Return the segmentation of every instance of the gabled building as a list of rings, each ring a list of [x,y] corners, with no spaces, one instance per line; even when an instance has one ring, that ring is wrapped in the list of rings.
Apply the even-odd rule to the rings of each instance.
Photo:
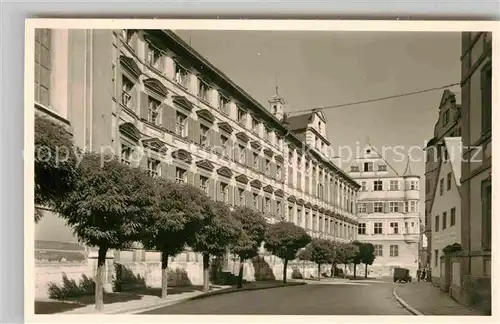
[[[419,183],[420,177],[412,173],[409,160],[402,175],[397,172],[370,144],[364,151],[362,156],[357,157],[351,164],[349,173],[361,186],[358,197],[357,211],[358,215],[358,241],[373,243],[375,247],[376,258],[374,264],[369,268],[371,276],[391,276],[394,268],[401,267],[410,269],[411,275],[415,278],[419,263],[420,212],[419,208],[420,198]]]

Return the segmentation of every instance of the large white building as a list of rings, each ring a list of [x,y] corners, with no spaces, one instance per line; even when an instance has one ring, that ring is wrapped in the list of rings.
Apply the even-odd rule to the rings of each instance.
[[[361,186],[358,197],[357,211],[359,216],[358,235],[359,241],[372,243],[375,247],[376,258],[373,265],[369,269],[369,274],[373,276],[391,276],[395,267],[401,267],[410,269],[411,275],[415,278],[418,267],[420,226],[420,214],[419,205],[420,201],[419,176],[411,174],[409,162],[403,175],[398,174],[382,157],[373,147],[369,146],[365,150],[362,156],[357,157],[351,164],[349,174],[358,181]]]

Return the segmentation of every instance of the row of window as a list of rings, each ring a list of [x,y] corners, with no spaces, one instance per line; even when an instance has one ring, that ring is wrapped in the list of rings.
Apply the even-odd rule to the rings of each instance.
[[[389,248],[389,253],[390,257],[398,257],[399,255],[399,246],[397,245],[390,245]],[[375,256],[381,257],[384,255],[383,250],[383,245],[379,244],[375,244],[374,247],[374,252]]]
[[[35,101],[47,107],[50,105],[51,75],[52,68],[51,55],[51,33],[50,29],[35,29]]]
[[[373,172],[374,170],[374,163],[372,162],[364,162],[363,165],[362,172]],[[379,164],[378,166],[377,164],[377,171],[381,171],[382,172],[387,171],[387,165],[383,164]],[[358,165],[352,165],[350,169],[352,173],[353,172],[360,172],[360,166]]]
[[[361,181],[361,188],[360,190],[365,192],[368,191],[381,191],[385,190],[392,191],[397,191],[402,190],[400,186],[400,181],[398,180],[390,180],[389,183],[389,187],[384,189],[384,182],[381,180],[375,180],[372,187],[369,187],[368,182],[366,181]],[[419,190],[419,181],[417,180],[411,180],[410,183],[409,190]]]
[[[381,202],[362,202],[357,204],[357,209],[358,213],[388,213],[386,212],[395,213],[411,213],[419,211],[419,201],[415,200],[406,201],[402,202],[401,201]]]
[[[283,139],[269,128],[261,123],[256,117],[251,115],[243,108],[237,106],[237,121],[245,126],[247,118],[251,117],[251,130],[260,135],[264,139],[272,144],[275,143],[281,148],[283,144]],[[148,96],[148,121],[157,125],[161,123],[162,115],[161,102],[151,96]],[[180,111],[176,111],[176,118],[175,132],[178,136],[187,137],[189,132],[190,125],[188,116]],[[258,154],[253,153],[254,158],[253,162],[247,161],[251,158],[247,155],[245,146],[239,145],[234,160],[247,165],[252,166],[257,169],[261,169],[259,159],[257,158]],[[131,94],[134,87],[134,83],[124,75],[122,78],[122,104],[129,107],[133,104],[133,97]],[[148,64],[163,72],[166,69],[158,62],[163,62],[162,53],[151,44],[149,44],[147,60]],[[188,69],[175,61],[175,81],[180,84],[183,88],[188,88],[189,82],[191,75]],[[197,96],[206,103],[210,103],[214,93],[208,84],[204,81],[202,77],[198,77],[198,92]],[[201,123],[199,138],[200,145],[206,147],[216,144],[210,135],[210,128]],[[310,186],[306,181],[305,188],[306,192],[324,200],[329,197],[324,194],[323,185],[321,184]],[[218,99],[219,97],[218,109],[228,116],[229,110],[230,100],[219,92]],[[275,172],[278,179],[282,179],[282,166],[276,166],[277,171],[271,170],[271,161],[266,161],[264,172],[271,177]],[[227,147],[230,143],[229,136],[220,134],[220,144],[226,157],[229,155]],[[306,175],[310,169],[314,178],[316,178],[316,172],[319,168],[314,165],[310,160],[305,160]],[[129,31],[124,31],[123,37],[130,43],[133,34]],[[302,190],[301,178],[297,175],[296,187],[300,190]],[[353,204],[345,203],[349,210],[353,211]],[[293,187],[293,173],[289,173],[289,178]],[[320,171],[319,179],[323,179],[323,173]],[[299,155],[297,159],[300,163],[302,156]],[[262,128],[263,132],[259,132]],[[297,173],[301,172],[297,169]]]
[[[373,230],[373,234],[384,234],[383,229],[383,223],[381,222],[375,222],[374,225]],[[402,234],[399,229],[399,222],[390,222],[390,226],[391,230],[389,234]],[[359,223],[358,226],[358,234],[361,235],[365,235],[369,234],[367,231],[367,224],[365,223]],[[410,227],[411,224],[411,229],[415,229],[415,222],[405,222],[405,230],[404,234],[407,234],[411,232]]]
[[[456,223],[456,208],[454,207],[450,209],[450,220],[449,227],[453,227]],[[445,212],[443,212],[441,221],[442,223],[441,230],[445,230],[447,228],[448,224],[448,219],[447,217],[448,215],[446,210]],[[440,215],[436,215],[435,218],[435,232],[438,232],[440,229]]]

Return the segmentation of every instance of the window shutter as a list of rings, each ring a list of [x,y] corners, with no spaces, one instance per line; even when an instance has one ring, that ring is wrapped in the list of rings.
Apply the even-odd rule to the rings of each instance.
[[[218,143],[218,139],[220,138],[215,130],[211,129],[209,132],[209,134],[210,140],[209,138],[210,143],[210,147],[215,148],[213,147],[218,147],[221,145]]]
[[[230,205],[234,205],[234,199],[235,199],[234,197],[235,191],[233,186],[228,186],[228,204]]]
[[[404,202],[399,202],[399,211],[400,213],[404,213]]]
[[[166,130],[171,132],[175,132],[176,118],[176,110],[171,107],[165,104],[162,104],[163,126]]]
[[[277,207],[276,200],[271,200],[271,214],[275,216],[277,215]]]
[[[265,173],[265,159],[264,157],[260,157],[259,159],[260,165],[260,172]]]
[[[207,188],[208,196],[213,200],[215,200],[215,194],[214,189],[215,185],[214,184],[214,180],[212,179],[208,179],[207,184]]]
[[[196,121],[191,118],[188,117],[187,120],[188,133],[187,136],[188,140],[192,141],[193,143],[195,140],[195,133]]]
[[[374,212],[374,203],[372,202],[367,202],[366,205],[366,212],[369,214]]]
[[[301,190],[302,190],[302,184],[301,173],[299,172],[297,172],[297,183],[296,187]]]
[[[229,203],[231,203],[235,206],[239,206],[239,192],[238,187],[233,187],[231,191],[235,192],[234,193],[233,197],[233,201],[231,202]]]
[[[137,53],[138,45],[138,32],[134,32],[130,40],[130,45],[135,52]]]
[[[165,55],[161,54],[160,55],[158,67],[158,70],[164,74],[165,74],[165,62],[166,58]]]
[[[161,176],[166,179],[168,179],[169,167],[169,165],[163,162],[161,164]]]
[[[122,104],[122,80],[121,65],[118,58],[115,67],[115,75],[113,75],[113,77],[115,85],[115,99],[118,104]]]
[[[252,167],[253,159],[253,154],[252,150],[247,147],[246,150],[246,164],[248,167]]]
[[[171,181],[175,181],[175,177],[176,167],[172,165],[170,165],[169,168],[168,179]]]
[[[194,174],[192,172],[188,171],[187,174],[187,182],[192,185],[194,185]]]
[[[193,139],[192,139],[194,143],[200,145],[201,143],[201,122],[200,124],[199,120],[192,120],[192,124],[194,125],[193,134]],[[210,141],[210,130],[208,134],[207,133],[207,137]]]
[[[144,170],[147,170],[147,153],[146,155],[144,151],[143,152],[139,163],[139,167]]]
[[[148,120],[148,96],[145,92],[141,91],[140,94],[140,117],[145,120]]]
[[[271,177],[276,178],[277,178],[277,173],[276,175],[277,171],[276,164],[274,162],[270,162],[270,167]]]
[[[227,142],[227,149],[228,155],[227,155],[229,160],[234,160],[235,154],[234,150],[233,141],[230,139],[228,139]]]
[[[245,205],[248,207],[253,208],[253,198],[252,200],[253,196],[252,193],[249,191],[245,191]]]
[[[215,196],[215,201],[220,201],[222,200],[221,191],[221,183],[219,181],[215,181],[215,194],[214,198]]]
[[[388,213],[390,210],[389,206],[390,208],[389,202],[384,202],[383,205],[383,211],[384,213]]]
[[[315,198],[318,194],[317,189],[317,181],[314,177],[313,179],[312,182],[312,194]]]
[[[293,185],[293,169],[292,167],[288,167],[288,185],[291,186]]]

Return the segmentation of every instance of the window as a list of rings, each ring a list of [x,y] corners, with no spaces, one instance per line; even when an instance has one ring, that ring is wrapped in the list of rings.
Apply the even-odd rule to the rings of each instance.
[[[245,164],[246,160],[246,151],[244,146],[242,145],[238,145],[239,151],[239,157],[238,161],[243,164]]]
[[[282,177],[282,169],[280,165],[276,165],[276,177],[277,179],[281,179]]]
[[[198,97],[202,100],[208,103],[212,102],[211,101],[211,98],[210,93],[211,89],[207,83],[200,79],[198,79]]]
[[[448,162],[449,160],[449,156],[448,151],[445,147],[443,148],[444,154],[444,163]]]
[[[435,232],[439,231],[439,215],[436,215],[435,218]]]
[[[450,214],[450,227],[455,225],[456,221],[456,209],[454,206],[452,209],[451,207]]]
[[[149,65],[156,68],[157,69],[161,70],[163,69],[162,58],[161,52],[155,46],[150,43],[148,43],[147,52],[147,61]]]
[[[259,123],[256,118],[252,116],[252,131],[257,133],[258,131],[258,127]]]
[[[449,120],[449,110],[446,110],[443,114],[443,126],[446,126],[448,124]]]
[[[256,211],[258,208],[258,194],[254,193],[253,194],[253,207]]]
[[[122,84],[121,103],[126,107],[131,108],[132,100],[131,93],[134,85],[132,81],[129,80],[126,76],[122,75]]]
[[[159,107],[161,103],[157,100],[153,98],[150,96],[148,96],[148,121],[156,126],[159,122]]]
[[[277,215],[281,215],[282,214],[281,203],[280,201],[276,201],[276,207]]]
[[[228,203],[228,191],[229,187],[228,184],[224,183],[220,183],[220,195],[221,199],[219,199],[223,202]]]
[[[351,166],[351,172],[359,172],[359,166]]]
[[[491,62],[489,62],[481,69],[481,116],[482,120],[481,124],[482,134],[485,134],[491,131],[492,123],[492,69]]]
[[[288,152],[288,163],[290,166],[293,162],[293,152],[289,151],[291,152]]]
[[[358,203],[358,213],[366,213],[366,203]]]
[[[221,135],[221,145],[223,149],[223,154],[226,158],[227,157],[229,156],[228,137]]]
[[[399,189],[399,184],[398,180],[390,180],[390,189],[388,190],[394,191],[398,191]]]
[[[298,226],[302,226],[302,219],[301,214],[302,216],[302,211],[301,209],[297,209],[297,224]]]
[[[387,165],[378,165],[378,171],[387,171]]]
[[[253,168],[258,170],[259,168],[259,154],[254,152],[253,155]]]
[[[176,113],[176,133],[178,136],[185,137],[187,136],[187,129],[186,124],[187,118],[184,114],[177,112]]]
[[[189,87],[188,86],[188,82],[189,76],[188,71],[177,63],[175,67],[175,80],[177,83],[185,88]]]
[[[375,222],[374,225],[374,234],[381,234],[383,233],[382,228],[382,223],[380,222]]]
[[[440,195],[443,195],[444,193],[444,179],[440,179],[440,187],[439,185],[440,189]]]
[[[121,162],[127,165],[129,165],[131,164],[130,159],[132,152],[132,148],[129,146],[122,144],[121,147]]]
[[[206,126],[202,124],[200,126],[200,142],[202,147],[208,147],[210,144],[209,127]]]
[[[374,202],[374,212],[377,213],[382,213],[383,211],[383,203],[381,202]]]
[[[398,257],[399,255],[399,246],[397,245],[390,245],[390,256],[393,257]]]
[[[300,167],[301,165],[301,156],[297,156],[297,167]]]
[[[491,207],[492,203],[491,198],[491,180],[486,180],[481,183],[481,195],[482,217],[482,229],[481,227],[482,235],[482,249],[491,249],[491,239],[492,233],[491,222]]]
[[[447,225],[447,212],[443,212],[442,219],[442,228],[443,230],[446,229]]]
[[[200,187],[204,193],[208,194],[208,184],[209,178],[204,176],[200,176]]]
[[[267,135],[266,140],[268,141],[272,144],[274,143],[273,138],[273,134],[275,133],[271,130],[267,128],[266,129]]]
[[[238,201],[240,206],[243,206],[245,203],[245,198],[244,200],[245,193],[244,189],[238,188]]]
[[[267,197],[265,199],[265,212],[270,213],[271,211],[271,199]]]
[[[405,233],[409,233],[409,226],[408,222],[405,222]]]
[[[412,212],[418,212],[418,201],[410,201],[410,207],[409,211]]]
[[[365,162],[364,165],[364,172],[369,172],[373,171],[373,163],[371,162]]]
[[[452,175],[451,172],[447,174],[447,190],[450,190],[451,188],[452,179]]]
[[[50,105],[50,99],[51,67],[51,29],[35,29],[35,101],[43,105],[48,106]]]
[[[439,251],[440,250],[436,249],[434,251],[434,266],[437,266],[438,264],[439,255]]]
[[[240,108],[238,108],[238,112],[237,119],[239,123],[244,124],[245,124],[246,120],[246,112]]]
[[[186,171],[180,168],[176,168],[176,182],[179,183],[184,183],[185,181],[186,175]]]
[[[396,222],[392,222],[391,221],[390,226],[392,229],[393,234],[398,234],[399,232],[399,227],[398,229],[399,224]]]
[[[376,180],[378,181],[374,181],[374,191],[382,191],[383,189],[382,181],[380,180]]]
[[[266,175],[270,175],[271,173],[271,164],[270,160],[266,159],[265,164],[265,173]]]
[[[410,181],[410,190],[419,190],[419,181],[415,180],[416,181]]]
[[[365,235],[366,233],[366,223],[359,223],[358,226],[358,234],[361,235]]]
[[[147,171],[148,175],[152,177],[156,177],[160,175],[160,161],[155,159],[149,158],[147,160]]]
[[[318,129],[321,134],[322,131],[322,123],[320,122],[318,122]]]
[[[289,206],[288,209],[288,221],[292,222],[293,220],[293,206]]]
[[[367,185],[366,181],[362,181],[361,184],[361,191],[368,191],[367,189]]]
[[[399,212],[399,203],[397,202],[390,202],[389,205],[389,211],[393,213],[395,213]]]
[[[382,257],[383,255],[383,245],[377,244],[375,244],[374,247],[374,254],[375,256],[379,256]]]
[[[219,92],[219,104],[218,106],[221,111],[225,114],[229,114],[229,99],[228,99],[221,94]]]

